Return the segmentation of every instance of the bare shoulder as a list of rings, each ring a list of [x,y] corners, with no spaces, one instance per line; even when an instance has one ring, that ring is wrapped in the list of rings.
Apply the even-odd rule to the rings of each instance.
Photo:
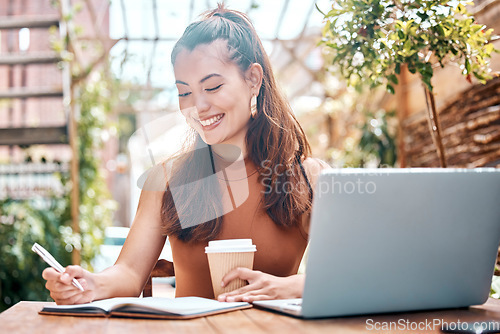
[[[327,163],[320,159],[316,158],[308,157],[303,161],[303,165],[307,175],[314,190],[314,186],[322,170],[326,169],[331,168]]]
[[[331,168],[328,164],[320,159],[316,158],[309,157],[303,161],[303,165],[307,175],[310,184],[313,190],[316,188],[316,184],[319,176],[322,170],[326,169]],[[308,214],[303,215],[302,220],[302,225],[304,229],[307,234],[309,233],[310,215],[310,210]]]
[[[308,157],[303,161],[303,165],[307,172],[308,169],[317,169],[321,170],[329,168],[331,168],[326,162],[318,158]]]
[[[140,189],[148,191],[165,191],[168,181],[168,177],[170,170],[170,165],[166,162],[162,162],[152,166],[148,169],[139,177],[137,181],[137,185]]]

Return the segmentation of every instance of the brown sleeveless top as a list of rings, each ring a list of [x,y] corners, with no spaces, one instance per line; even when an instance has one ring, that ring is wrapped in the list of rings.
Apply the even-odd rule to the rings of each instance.
[[[223,218],[222,229],[217,239],[230,239],[251,238],[257,249],[254,259],[254,269],[271,275],[283,277],[296,274],[307,244],[307,235],[302,226],[287,228],[277,226],[268,215],[263,207],[263,193],[266,189],[260,179],[255,165],[246,159],[244,163],[240,163],[239,167],[227,169],[224,173],[217,173],[221,187],[229,188],[228,197],[223,206],[231,206],[225,209]],[[214,298],[208,262],[205,249],[209,242],[184,242],[173,236],[169,236],[175,266],[176,286],[176,297],[195,296]],[[242,172],[239,168],[243,169],[245,177],[241,178]]]

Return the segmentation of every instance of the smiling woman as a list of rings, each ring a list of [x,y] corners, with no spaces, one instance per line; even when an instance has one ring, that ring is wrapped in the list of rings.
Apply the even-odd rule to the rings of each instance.
[[[250,301],[268,299],[302,297],[304,276],[297,273],[308,239],[308,227],[314,184],[319,171],[327,165],[311,158],[309,144],[289,105],[277,87],[268,58],[250,21],[243,13],[226,9],[220,5],[200,20],[189,25],[173,50],[171,59],[174,69],[181,111],[192,130],[183,151],[161,164],[149,175],[142,192],[136,216],[119,258],[114,266],[98,274],[88,272],[77,266],[69,266],[63,276],[49,269],[43,272],[52,296],[60,304],[84,302],[111,297],[139,295],[159,255],[167,235],[171,245],[176,277],[176,296],[197,296],[215,298],[205,248],[210,240],[225,239],[251,239],[256,246],[253,269],[237,268],[226,274],[218,284],[226,287],[233,280],[239,279],[249,282],[246,286],[218,296],[220,301]],[[74,289],[69,282],[75,277],[83,284],[85,293]],[[287,191],[276,191],[275,184],[288,184]]]

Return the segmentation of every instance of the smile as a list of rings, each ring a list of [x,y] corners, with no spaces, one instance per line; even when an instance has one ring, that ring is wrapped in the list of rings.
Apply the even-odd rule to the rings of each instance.
[[[214,116],[208,119],[203,120],[199,120],[200,124],[202,124],[205,128],[205,126],[209,126],[220,120],[224,115],[225,114],[220,114],[215,116]]]

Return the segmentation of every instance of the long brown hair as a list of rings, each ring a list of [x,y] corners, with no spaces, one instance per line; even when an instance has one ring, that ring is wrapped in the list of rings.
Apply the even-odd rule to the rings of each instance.
[[[246,15],[238,11],[230,10],[219,4],[215,10],[207,12],[201,20],[190,24],[174,47],[170,58],[173,66],[179,53],[183,49],[190,51],[202,44],[209,44],[219,39],[227,41],[229,60],[238,66],[242,74],[254,63],[261,64],[263,71],[263,79],[257,99],[257,113],[250,122],[246,136],[248,158],[255,164],[260,175],[260,180],[268,191],[263,192],[263,201],[264,207],[271,219],[279,226],[288,227],[297,226],[301,215],[311,208],[312,194],[306,175],[301,162],[310,155],[310,147],[303,130],[297,121],[288,103],[278,88],[268,58],[252,24]],[[203,148],[200,136],[196,134],[185,152],[176,159],[168,187],[163,197],[162,210],[162,219],[165,233],[176,237],[184,241],[204,241],[215,239],[220,231],[223,219],[220,201],[216,198],[220,194],[218,184],[209,182],[197,187],[195,181],[215,172],[211,147]],[[176,188],[174,201],[172,188]],[[188,184],[192,185],[187,187],[179,187]],[[286,184],[288,189],[282,189]]]

